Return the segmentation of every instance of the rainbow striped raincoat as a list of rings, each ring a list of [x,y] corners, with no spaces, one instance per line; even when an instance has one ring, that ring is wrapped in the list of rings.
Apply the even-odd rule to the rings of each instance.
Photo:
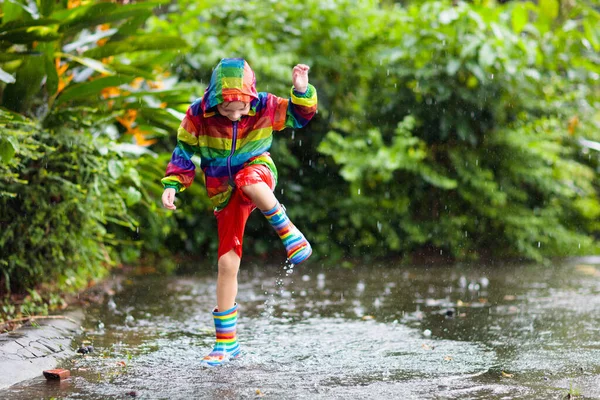
[[[214,69],[209,85],[202,98],[197,100],[189,107],[178,130],[176,146],[162,182],[165,188],[173,188],[180,192],[191,185],[195,176],[195,165],[191,160],[193,155],[199,155],[208,196],[217,211],[226,206],[234,189],[234,176],[247,165],[262,164],[268,167],[277,182],[277,171],[268,151],[272,143],[274,130],[279,131],[285,128],[300,128],[305,126],[316,113],[317,105],[317,96],[315,88],[309,84],[306,93],[299,93],[292,88],[290,98],[286,99],[264,92],[257,93],[254,73],[246,61],[242,59],[223,59]],[[216,105],[224,102],[239,101],[250,103],[250,113],[237,121],[232,121],[218,113]]]

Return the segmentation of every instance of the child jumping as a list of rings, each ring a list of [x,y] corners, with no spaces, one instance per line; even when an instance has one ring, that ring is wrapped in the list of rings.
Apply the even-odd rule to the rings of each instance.
[[[254,73],[246,61],[238,58],[222,59],[213,71],[209,85],[202,98],[197,100],[189,107],[178,130],[176,146],[162,182],[165,188],[162,197],[163,206],[175,211],[174,196],[191,185],[195,175],[195,166],[191,159],[194,154],[199,155],[208,196],[212,201],[217,222],[219,241],[218,254],[217,307],[213,309],[216,337],[214,349],[200,362],[206,366],[217,366],[239,356],[240,352],[236,331],[238,306],[235,300],[238,288],[237,277],[241,260],[244,229],[250,214],[256,207],[262,212],[282,240],[290,263],[299,264],[313,253],[309,242],[287,217],[285,210],[273,194],[277,181],[277,171],[268,151],[272,143],[274,130],[304,127],[316,113],[317,105],[316,89],[308,83],[308,66],[299,63],[292,70],[293,85],[289,100],[264,92],[257,93]]]

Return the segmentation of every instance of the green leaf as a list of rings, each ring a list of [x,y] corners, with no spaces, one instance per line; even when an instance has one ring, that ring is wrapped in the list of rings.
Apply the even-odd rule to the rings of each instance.
[[[2,123],[17,122],[25,125],[34,126],[35,122],[29,119],[21,114],[2,107],[0,107],[0,122]]]
[[[45,57],[46,82],[46,89],[49,96],[54,96],[58,90],[59,78],[55,66],[53,59],[50,57]]]
[[[479,51],[479,62],[484,68],[493,65],[496,59],[496,54],[494,50],[489,43],[485,42]]]
[[[61,25],[59,32],[73,32],[90,26],[113,22],[142,15],[147,15],[148,10],[151,10],[161,4],[165,4],[165,1],[150,1],[131,4],[121,5],[106,2],[94,4],[87,6],[78,7],[67,12],[53,13],[53,17],[64,21]]]
[[[423,165],[419,167],[419,171],[422,178],[427,182],[436,187],[447,190],[451,190],[457,188],[457,181],[453,179],[449,178],[438,172],[435,169],[428,165]]]
[[[600,37],[598,30],[598,26],[593,26],[589,19],[584,19],[583,24],[586,39],[587,39],[593,47],[595,51],[600,51]]]
[[[446,25],[459,18],[459,13],[455,10],[454,6],[443,11],[439,14],[439,19],[440,23]]]
[[[73,85],[64,90],[57,99],[57,103],[62,103],[76,99],[79,99],[91,96],[98,97],[103,88],[118,86],[130,82],[135,78],[128,76],[110,76],[108,77],[102,77],[89,82],[85,82]]]
[[[135,35],[137,31],[146,21],[149,18],[154,14],[149,10],[136,16],[131,18],[125,22],[119,27],[118,32],[115,36],[115,39],[119,40],[122,38],[130,36]]]
[[[134,183],[137,187],[141,187],[142,185],[141,177],[138,171],[134,168],[130,168],[129,171],[129,177]]]
[[[459,60],[455,59],[451,59],[448,63],[446,67],[446,72],[447,70],[448,75],[452,76],[456,74],[461,65],[461,63]]]
[[[512,16],[511,21],[513,30],[517,33],[521,33],[524,28],[528,22],[528,12],[526,8],[521,3],[517,3],[514,7],[512,11]]]
[[[114,75],[115,73],[109,66],[97,60],[91,58],[83,57],[78,57],[67,53],[57,52],[54,56],[62,58],[67,58],[90,68],[100,73],[110,75]]]
[[[38,8],[42,16],[49,16],[52,12],[54,8],[55,0],[38,0]]]
[[[2,10],[3,12],[2,21],[5,23],[10,21],[17,20],[21,18],[24,10],[22,5],[15,1],[4,1]]]
[[[127,206],[131,206],[137,203],[141,200],[142,196],[140,192],[135,188],[131,186],[129,186],[125,194],[126,196],[125,200],[127,205]]]
[[[117,179],[123,174],[124,170],[124,165],[122,161],[112,159],[108,161],[108,169],[109,173],[112,178]]]
[[[57,25],[60,23],[58,20],[45,18],[39,18],[41,19],[31,20],[22,19],[6,22],[0,25],[0,32],[5,32],[12,31],[17,29],[38,26],[44,26]]]
[[[15,138],[11,137],[0,137],[0,159],[4,163],[8,163],[13,157],[15,153],[18,149],[18,143]]]
[[[138,108],[139,115],[142,119],[148,121],[148,123],[154,126],[165,129],[167,131],[176,132],[181,122],[178,118],[176,118],[166,110],[159,108],[150,108],[144,107],[139,109]]]
[[[88,50],[84,54],[84,56],[98,59],[107,57],[118,54],[128,53],[141,51],[164,50],[173,50],[186,48],[188,46],[186,42],[178,36],[158,35],[138,35],[138,36],[127,38],[126,40],[117,42],[110,42],[104,46]]]
[[[0,41],[4,41],[16,44],[29,44],[35,41],[41,42],[54,41],[62,36],[57,31],[57,25],[51,25],[49,26],[33,26],[21,28],[0,33]]]
[[[463,60],[476,54],[476,50],[479,46],[481,42],[481,41],[475,38],[469,38],[469,39],[465,45],[461,48],[460,53],[460,58],[463,59]]]
[[[558,0],[539,0],[539,9],[541,14],[545,16],[551,20],[557,19],[559,12],[559,4]]]
[[[15,82],[5,87],[2,99],[2,104],[6,107],[18,112],[23,112],[31,103],[34,97],[38,95],[40,91],[42,81],[45,75],[44,61],[44,57],[26,57],[16,72]]]
[[[15,78],[10,74],[5,71],[1,68],[0,69],[0,80],[7,83],[13,83],[15,82]]]
[[[38,56],[42,53],[36,52],[7,52],[5,53],[0,53],[0,63],[18,60],[21,60],[25,57],[29,55],[34,55]]]
[[[59,31],[62,32],[66,32],[70,30],[77,30],[80,28],[101,24],[102,18],[117,8],[117,4],[105,2],[82,6],[67,10],[61,10],[52,14],[52,17],[62,21]]]
[[[113,62],[110,66],[117,74],[121,74],[128,75],[145,78],[145,79],[152,80],[156,79],[156,75],[150,70],[146,70],[132,66],[119,63],[120,62]]]

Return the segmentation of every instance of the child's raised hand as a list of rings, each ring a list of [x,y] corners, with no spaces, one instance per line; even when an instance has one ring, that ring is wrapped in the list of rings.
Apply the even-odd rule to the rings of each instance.
[[[174,205],[175,193],[176,193],[175,189],[171,188],[166,188],[163,193],[162,196],[162,202],[164,207],[171,210],[175,210],[176,206]]]
[[[296,91],[300,93],[306,92],[308,85],[308,72],[310,67],[304,64],[298,64],[293,68],[292,77],[293,85]]]

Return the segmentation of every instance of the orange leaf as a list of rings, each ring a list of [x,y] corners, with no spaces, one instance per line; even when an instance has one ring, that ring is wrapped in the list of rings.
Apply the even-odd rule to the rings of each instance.
[[[579,125],[579,119],[577,115],[575,115],[569,119],[568,128],[569,133],[572,135],[574,134],[575,130]]]
[[[133,88],[138,89],[140,88],[144,81],[144,78],[138,77],[136,77],[130,84]]]
[[[108,87],[101,90],[101,94],[104,99],[115,97],[116,97],[120,95],[122,91],[117,87]]]
[[[132,126],[135,121],[137,117],[137,110],[133,109],[127,109],[125,115],[121,117],[116,117],[116,120],[120,123],[127,129],[128,133],[130,133],[135,134],[135,133],[138,128],[132,128]]]
[[[81,0],[68,0],[67,8],[70,9],[78,7],[81,5]]]
[[[161,81],[148,81],[148,84],[151,89],[162,89],[164,86],[163,82]]]
[[[132,134],[133,134],[135,140],[137,145],[146,147],[149,146],[157,141],[156,139],[152,139],[148,140],[145,137],[145,133],[147,133],[148,132],[140,131],[137,127],[128,132]]]

